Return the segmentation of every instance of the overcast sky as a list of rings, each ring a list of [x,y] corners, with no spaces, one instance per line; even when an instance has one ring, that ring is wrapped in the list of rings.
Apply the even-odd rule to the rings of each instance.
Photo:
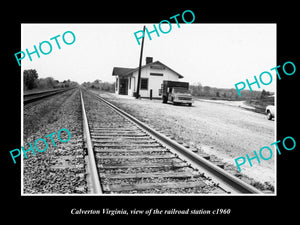
[[[167,34],[160,33],[158,38],[155,33],[151,34],[152,40],[145,36],[143,60],[144,65],[146,56],[153,57],[154,61],[158,60],[184,76],[183,81],[187,81],[193,84],[199,82],[204,86],[224,88],[234,88],[234,84],[247,79],[254,81],[253,75],[259,77],[260,73],[276,66],[276,24],[181,24],[179,29],[175,22],[172,26],[172,30]],[[134,32],[141,30],[144,25],[151,31],[154,24],[27,24],[22,24],[21,50],[25,52],[26,47],[31,53],[34,49],[33,45],[39,47],[39,43],[45,41],[52,43],[52,52],[48,55],[40,54],[40,59],[33,53],[31,62],[27,57],[22,62],[22,69],[36,69],[41,78],[50,76],[61,81],[69,79],[81,83],[98,79],[111,82],[115,80],[112,74],[113,67],[123,67],[136,68],[139,64],[140,48],[134,36]],[[76,37],[76,41],[71,45],[67,45],[62,41],[62,37],[57,38],[62,49],[58,50],[55,40],[50,40],[53,36],[61,35],[67,31],[72,31]],[[261,87],[266,90],[275,91],[275,78],[271,85]],[[42,48],[46,51],[47,47],[45,43]],[[277,77],[273,70],[273,78]],[[167,30],[167,26],[161,29]]]

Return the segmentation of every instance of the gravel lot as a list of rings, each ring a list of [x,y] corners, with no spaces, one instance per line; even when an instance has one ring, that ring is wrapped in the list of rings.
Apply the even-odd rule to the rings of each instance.
[[[196,100],[192,107],[168,104],[162,104],[161,100],[153,100],[145,99],[137,100],[126,96],[120,96],[109,93],[101,93],[100,95],[154,128],[162,132],[174,137],[176,141],[185,143],[192,147],[197,147],[201,151],[215,157],[237,169],[234,159],[245,155],[254,156],[253,150],[259,151],[262,146],[268,146],[275,141],[275,122],[266,120],[265,115],[249,111],[233,105],[219,104],[207,101]],[[275,174],[274,155],[271,160],[265,161],[261,160],[260,164],[253,160],[253,168],[247,163],[242,166],[242,173],[255,180],[264,183],[274,185],[275,179]]]
[[[36,152],[35,156],[29,151],[27,159],[23,158],[23,190],[24,194],[54,194],[77,193],[86,193],[87,189],[85,178],[84,156],[82,134],[82,128],[81,109],[79,89],[65,92],[65,93],[56,95],[38,104],[31,105],[24,107],[24,138],[23,145],[25,149],[29,148],[29,142],[34,146],[35,140],[42,138],[46,140],[48,144],[47,150],[43,152]],[[57,132],[64,127],[71,132],[71,138],[67,143],[60,142],[57,136]],[[56,146],[54,147],[50,138],[45,136],[54,132],[56,133],[53,137]],[[61,132],[61,138],[65,141],[68,137],[67,133]],[[38,144],[39,149],[44,149],[45,145],[40,141]]]

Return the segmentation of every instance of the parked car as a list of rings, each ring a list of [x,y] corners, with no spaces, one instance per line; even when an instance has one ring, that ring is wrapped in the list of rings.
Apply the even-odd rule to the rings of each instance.
[[[266,108],[265,113],[266,111],[267,119],[270,120],[275,117],[275,106],[273,105],[268,105]]]

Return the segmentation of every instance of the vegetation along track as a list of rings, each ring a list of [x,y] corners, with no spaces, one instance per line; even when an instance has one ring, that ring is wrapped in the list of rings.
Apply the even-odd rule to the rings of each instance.
[[[83,117],[86,127],[84,125],[86,145],[90,156],[89,165],[91,176],[91,192],[98,193],[111,193],[132,194],[136,193],[163,194],[183,194],[187,193],[198,194],[253,193],[261,193],[251,186],[245,183],[204,159],[196,155],[164,136],[151,129],[141,122],[117,108],[98,96],[85,90],[81,90],[82,95]]]

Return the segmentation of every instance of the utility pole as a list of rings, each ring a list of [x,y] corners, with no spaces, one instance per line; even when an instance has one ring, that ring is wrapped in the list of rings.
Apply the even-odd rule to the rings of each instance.
[[[140,88],[141,71],[142,57],[143,53],[144,37],[143,37],[141,46],[140,59],[139,63],[138,78],[137,87],[136,98],[138,99],[140,96],[139,92]],[[143,32],[145,35],[145,25],[143,28]]]

